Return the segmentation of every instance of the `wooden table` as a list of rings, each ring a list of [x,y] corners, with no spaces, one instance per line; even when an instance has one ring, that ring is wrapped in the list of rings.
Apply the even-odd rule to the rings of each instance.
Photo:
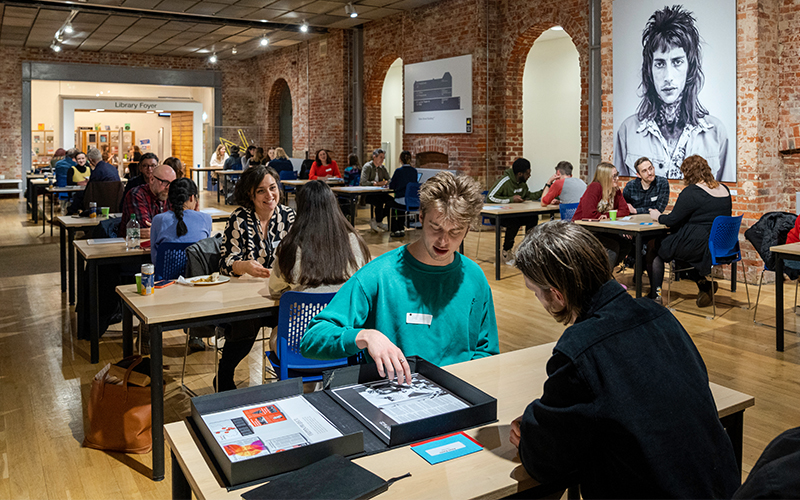
[[[312,181],[309,179],[295,179],[293,180],[285,180],[281,181],[282,184],[299,187]],[[343,185],[345,181],[341,178],[329,178],[327,179],[317,179],[325,182],[327,185]]]
[[[653,221],[649,214],[637,214],[624,218],[629,220],[619,219],[615,221],[605,220],[597,222],[593,222],[580,220],[574,220],[575,223],[585,227],[592,232],[608,233],[622,235],[629,235],[634,237],[634,243],[635,267],[634,269],[636,298],[642,296],[643,267],[642,250],[644,237],[650,238],[664,234],[668,231],[668,227]]]
[[[191,171],[192,178],[194,178],[194,174],[196,171],[199,175],[197,177],[197,182],[198,190],[201,191],[203,190],[203,186],[201,183],[202,173],[206,172],[210,173],[211,172],[218,172],[223,169],[220,167],[200,167],[196,168],[192,168]]]
[[[103,244],[90,244],[90,240],[81,240],[72,242],[78,253],[78,270],[77,283],[78,303],[76,309],[78,333],[78,339],[89,339],[91,343],[91,352],[90,360],[93,365],[99,361],[99,292],[100,270],[103,266],[119,264],[139,265],[150,262],[150,249],[127,250],[124,242],[107,243]]]
[[[216,170],[220,184],[220,188],[223,188],[223,178],[224,180],[224,188],[226,197],[225,204],[227,204],[227,198],[229,194],[228,189],[228,184],[230,176],[235,175],[240,175],[245,171],[241,170]],[[220,203],[220,193],[222,189],[217,189],[217,202]]]
[[[497,399],[497,422],[465,432],[486,447],[483,451],[431,466],[406,446],[354,460],[358,464],[385,479],[410,472],[412,476],[395,483],[385,492],[380,495],[380,499],[457,499],[478,498],[485,499],[502,498],[533,487],[539,484],[529,476],[517,459],[517,450],[508,440],[511,421],[521,415],[528,404],[542,395],[544,381],[547,377],[545,367],[556,343],[542,345],[449,366],[445,369]],[[167,424],[165,430],[172,457],[173,498],[189,498],[192,491],[198,499],[238,499],[249,487],[228,492],[217,478],[202,454],[186,421]],[[711,383],[711,388],[721,420],[732,440],[741,467],[742,418],[745,409],[754,405],[754,397]]]
[[[192,287],[175,284],[158,290],[151,296],[141,296],[136,291],[136,285],[119,286],[116,290],[123,300],[123,352],[125,357],[133,354],[132,318],[134,314],[150,332],[150,354],[152,367],[163,367],[162,338],[163,331],[181,329],[263,317],[276,314],[279,302],[269,297],[268,280],[249,277],[232,277],[230,282],[217,285]],[[163,371],[153,369],[151,376],[153,467],[153,481],[163,480],[165,474],[163,396]]]
[[[29,183],[31,194],[29,194],[29,199],[31,202],[31,211],[34,224],[38,224],[38,196],[46,187],[50,186],[50,179],[42,177],[44,178],[39,178],[30,180]]]
[[[44,209],[45,193],[49,194],[51,203],[50,205],[51,211],[51,237],[53,234],[54,210],[54,204],[53,195],[56,194],[66,193],[70,195],[69,199],[71,200],[71,196],[73,193],[85,190],[85,185],[77,185],[73,186],[66,186],[62,187],[52,186],[48,186],[42,196],[43,218],[43,235],[45,231],[45,222]],[[100,214],[100,207],[97,207],[97,213]]]
[[[330,189],[337,195],[348,199],[350,207],[350,217],[351,223],[354,227],[356,223],[357,201],[359,196],[367,194],[383,192],[390,192],[390,189],[385,187],[371,186],[337,186]]]
[[[770,247],[770,251],[775,255],[776,259],[775,269],[776,303],[776,349],[780,352],[784,352],[784,291],[783,287],[784,279],[784,260],[800,261],[800,243],[793,243]]]
[[[504,218],[518,217],[527,215],[550,214],[555,214],[559,213],[558,205],[552,205],[543,207],[539,201],[527,201],[522,203],[504,204],[486,204],[481,211],[481,216],[489,218],[493,220],[495,227],[496,250],[495,254],[496,280],[500,280],[501,272],[501,223]]]

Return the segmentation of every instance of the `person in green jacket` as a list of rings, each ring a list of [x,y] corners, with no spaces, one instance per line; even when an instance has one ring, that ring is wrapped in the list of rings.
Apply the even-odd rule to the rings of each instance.
[[[489,202],[498,204],[519,203],[536,199],[528,187],[527,182],[531,175],[531,164],[526,158],[519,158],[514,161],[512,168],[507,169],[502,177],[497,181],[489,192],[487,197]],[[516,237],[521,226],[526,225],[526,233],[538,224],[538,215],[524,215],[511,218],[504,217],[501,225],[506,228],[502,254],[503,260],[509,265],[514,265],[514,258],[513,249]]]
[[[439,172],[420,188],[422,235],[416,241],[384,254],[364,266],[345,283],[329,304],[310,323],[300,345],[302,356],[314,359],[335,359],[354,355],[363,350],[377,365],[379,374],[402,384],[412,379],[405,356],[415,355],[440,366],[498,354],[499,344],[492,294],[484,273],[477,264],[457,252],[473,221],[479,214],[483,204],[478,183],[468,176],[455,177],[450,172]]]

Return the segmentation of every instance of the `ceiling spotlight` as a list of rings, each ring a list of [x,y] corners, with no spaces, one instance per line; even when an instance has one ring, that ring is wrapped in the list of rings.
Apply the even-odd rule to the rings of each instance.
[[[53,42],[50,47],[54,52],[60,52],[62,49],[58,43],[54,42]]]
[[[350,2],[345,5],[345,11],[351,18],[355,18],[359,15],[358,14],[352,2]]]
[[[264,38],[261,38],[260,43],[261,46],[264,47],[268,45],[269,41],[266,37],[262,37]]]
[[[216,53],[213,53],[209,58],[209,62],[212,64],[214,64],[217,62],[217,58]]]
[[[237,54],[238,51],[236,47],[235,46],[231,49],[231,53],[234,55]]]
[[[305,33],[308,31],[309,27],[309,26],[306,20],[305,19],[300,27],[301,32]]]
[[[72,34],[73,32],[73,27],[70,25],[72,24],[67,24],[64,28],[64,32],[68,34]]]

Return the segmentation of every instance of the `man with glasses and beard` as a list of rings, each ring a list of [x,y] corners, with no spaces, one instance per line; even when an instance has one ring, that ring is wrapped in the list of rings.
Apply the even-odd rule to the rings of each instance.
[[[168,165],[162,164],[154,169],[147,184],[138,186],[132,189],[124,198],[121,222],[117,231],[117,235],[124,235],[127,224],[130,220],[131,214],[135,214],[140,226],[140,236],[142,240],[149,239],[151,222],[154,216],[170,209],[168,199],[169,185],[177,178],[174,169]],[[139,166],[145,161],[143,159]]]
[[[699,155],[706,159],[716,179],[723,180],[727,160],[728,140],[723,123],[700,104],[698,96],[704,82],[701,57],[700,38],[693,15],[681,6],[673,6],[657,11],[650,17],[642,35],[643,55],[641,88],[642,100],[636,113],[625,120],[617,132],[615,141],[614,162],[621,176],[636,176],[634,164],[639,157],[646,157],[650,159],[657,175],[672,179],[682,179],[680,167],[685,157]]]

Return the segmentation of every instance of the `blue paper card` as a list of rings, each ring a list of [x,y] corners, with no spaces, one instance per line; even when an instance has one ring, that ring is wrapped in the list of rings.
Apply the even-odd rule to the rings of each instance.
[[[484,448],[478,443],[462,432],[411,445],[411,449],[432,465],[480,451]]]

